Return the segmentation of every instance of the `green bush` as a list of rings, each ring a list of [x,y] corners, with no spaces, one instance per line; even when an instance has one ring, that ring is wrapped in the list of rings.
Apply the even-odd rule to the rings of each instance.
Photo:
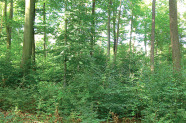
[[[144,94],[143,92],[144,97],[147,97],[142,101],[147,104],[147,105],[143,111],[144,119],[144,121],[149,122],[183,122],[185,117],[185,116],[181,114],[185,114],[185,106],[184,101],[185,97],[184,93],[184,81],[180,79],[173,75],[173,71],[171,71],[171,66],[169,66],[158,64],[160,65],[156,66],[156,70],[154,74],[150,74],[149,75],[150,71],[146,72],[144,71],[140,84],[141,83],[145,86],[143,87],[144,91]]]
[[[4,87],[7,86],[11,86],[13,87],[19,85],[19,82],[21,81],[19,81],[21,77],[21,74],[20,69],[15,69],[12,64],[11,62],[7,62],[7,60],[3,58],[1,59],[0,60],[0,83],[1,81],[0,85],[1,87],[4,86]]]

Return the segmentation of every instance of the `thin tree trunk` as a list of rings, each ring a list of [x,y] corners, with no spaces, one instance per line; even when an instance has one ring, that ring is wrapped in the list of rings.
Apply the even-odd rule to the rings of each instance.
[[[119,13],[118,17],[117,30],[116,43],[114,45],[115,49],[114,52],[115,50],[114,55],[114,62],[116,62],[117,52],[118,43],[119,35],[119,28],[120,22],[121,8],[121,0],[120,1]]]
[[[131,46],[132,48],[131,44],[132,46],[132,39],[133,25],[133,11],[132,9],[131,22],[131,26],[130,35],[129,48],[129,76],[131,76],[131,60],[132,50]]]
[[[47,47],[46,44],[46,11],[45,13],[46,10],[45,3],[43,3],[43,17],[44,31],[44,45],[43,43],[44,49],[44,56],[45,60],[47,56],[46,47]]]
[[[147,54],[147,24],[145,20],[145,35],[144,39],[145,51],[145,57]],[[145,19],[146,21],[146,17],[145,15]]]
[[[3,8],[2,11],[1,24],[0,33],[2,33],[3,23],[3,18],[4,14],[3,13]]]
[[[10,13],[9,17],[10,21],[14,20],[13,19],[13,0],[11,0],[10,5]],[[11,46],[11,37],[12,29],[12,25],[9,25],[9,29],[10,39],[9,38],[10,42],[9,40]],[[11,22],[11,23],[12,23],[13,22]]]
[[[31,64],[32,58],[31,60],[32,52],[32,46],[34,41],[33,38],[34,20],[34,14],[35,4],[35,0],[26,0],[25,3],[25,21],[24,30],[24,34],[23,49],[22,62],[21,66],[23,69],[24,74],[27,74],[28,73],[30,68],[31,68]]]
[[[133,27],[133,9],[132,11],[131,20],[131,24],[130,35],[129,48],[129,53],[131,53],[132,49],[131,51],[132,39]]]
[[[9,21],[8,23],[7,10],[7,0],[5,0],[5,6],[4,10],[5,22],[6,27],[7,39],[6,37],[7,43],[7,49],[9,49],[10,51],[11,47],[11,34],[12,28],[10,24],[12,19],[13,19],[13,0],[11,0],[10,7]],[[10,55],[9,52],[8,55]]]
[[[4,14],[5,22],[4,20],[5,24],[5,27],[7,36],[6,39],[7,45],[7,49],[10,49],[11,44],[10,39],[9,27],[8,23],[7,10],[7,0],[5,0],[4,9]]]
[[[13,18],[13,0],[11,0],[10,5],[10,12],[9,17],[8,19],[7,10],[7,3],[8,5],[7,0],[5,0],[4,12],[5,22],[5,27],[7,36],[6,39],[7,45],[7,49],[8,49],[6,54],[7,60],[8,61],[10,61],[10,57],[11,53],[10,55],[11,45],[11,33],[12,27],[11,26],[11,22]]]
[[[95,36],[95,0],[92,0],[92,21],[91,34],[91,49],[90,54],[92,57],[94,48],[95,40],[94,42],[95,38],[94,40]]]
[[[116,46],[116,21],[117,9],[115,4],[115,0],[114,0],[112,6],[113,4],[112,10],[113,8],[113,19],[112,17],[113,21],[113,32],[114,44],[113,48],[114,56],[114,66],[115,64],[115,58],[116,48],[115,50]]]
[[[35,35],[34,37],[35,33],[34,29],[35,17],[35,3],[34,3],[32,12],[34,12],[30,14],[33,14],[33,21],[32,34],[31,39],[32,37],[31,41],[32,39],[32,66],[34,67],[32,67],[34,71],[36,70],[36,66],[35,57]]]
[[[152,24],[151,37],[151,52],[150,59],[151,71],[153,74],[154,70],[154,48],[155,34],[155,4],[156,0],[153,0],[152,7]]]
[[[177,16],[177,0],[169,0],[169,9],[170,25],[170,35],[171,39],[172,51],[173,67],[174,71],[176,72],[180,72],[181,70],[181,57],[180,46],[178,34]]]
[[[108,34],[108,38],[107,51],[108,60],[110,60],[110,14],[111,16],[110,10],[112,1],[110,0],[109,0],[108,7],[108,22],[107,27],[108,25],[107,30]]]
[[[114,55],[116,53],[115,49],[116,43],[116,19],[117,11],[115,6],[115,2],[111,5],[113,5],[113,32],[114,38],[113,36],[114,40],[114,48],[113,46]]]
[[[65,54],[64,58],[65,56],[64,63],[64,84],[63,82],[64,88],[66,86],[67,82],[67,54],[65,50],[64,56]],[[65,16],[65,36],[64,34],[65,40],[65,47],[67,44],[67,25],[68,21],[67,20],[67,16]],[[67,12],[67,0],[65,2],[65,12]]]

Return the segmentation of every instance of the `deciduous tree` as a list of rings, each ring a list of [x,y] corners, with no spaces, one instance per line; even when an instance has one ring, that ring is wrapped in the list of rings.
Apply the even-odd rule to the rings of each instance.
[[[90,54],[92,57],[93,53],[93,49],[95,42],[95,0],[92,0],[92,20],[91,33],[91,49]]]
[[[23,69],[24,74],[25,72],[26,74],[31,67],[32,58],[31,60],[31,58],[33,54],[32,55],[33,51],[32,50],[34,42],[34,32],[33,34],[34,30],[34,22],[35,4],[35,0],[25,0],[25,18],[24,33],[23,50],[22,59],[22,63],[21,65]]]
[[[169,0],[169,9],[170,25],[170,36],[171,38],[172,52],[173,65],[174,71],[175,71],[179,72],[181,69],[181,59],[180,46],[178,34],[178,30],[177,15],[177,0]]]
[[[152,5],[152,24],[151,37],[151,51],[150,58],[151,72],[154,72],[154,48],[155,34],[155,4],[156,0],[153,0]]]
[[[45,60],[47,55],[46,48],[46,15],[45,8],[46,10],[45,3],[43,3],[43,19],[44,29],[43,33],[44,31],[44,37],[43,38],[44,42],[43,47],[44,45],[44,54]]]
[[[108,19],[107,30],[108,40],[107,47],[107,51],[108,59],[110,59],[110,18],[111,12],[110,12],[112,1],[113,0],[109,0],[108,5]]]

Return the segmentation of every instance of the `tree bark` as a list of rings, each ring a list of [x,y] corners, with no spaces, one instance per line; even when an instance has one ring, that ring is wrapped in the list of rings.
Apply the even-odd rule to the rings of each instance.
[[[145,57],[147,54],[147,47],[146,49],[147,45],[147,24],[145,20],[145,35],[144,40],[145,52]],[[146,21],[146,17],[145,15],[145,19]]]
[[[24,74],[28,74],[27,73],[31,67],[31,63],[32,59],[31,60],[32,52],[32,48],[34,40],[33,39],[33,34],[34,36],[33,32],[34,26],[33,28],[34,24],[34,14],[35,4],[35,0],[25,0],[25,18],[24,33],[23,50],[22,58],[22,62],[21,66],[23,70]]]
[[[43,17],[44,31],[44,45],[43,43],[44,49],[44,56],[45,60],[47,56],[46,47],[47,47],[46,44],[46,11],[45,13],[46,10],[45,3],[43,3]]]
[[[117,41],[116,36],[116,21],[117,9],[115,5],[115,0],[114,0],[112,6],[113,4],[112,10],[113,8],[113,19],[112,17],[113,21],[113,32],[114,44],[113,48],[114,56],[114,66],[115,64],[115,58],[116,48],[115,50],[116,46],[116,39]]]
[[[11,0],[10,5],[10,11],[9,20],[12,21],[13,19],[13,0]],[[9,39],[10,49],[11,47],[11,37],[12,29],[12,25],[10,25],[9,23]],[[10,23],[12,24],[12,22]]]
[[[10,5],[10,10],[9,19],[8,21],[7,10],[7,0],[5,0],[4,16],[5,18],[5,24],[7,36],[6,40],[7,42],[7,49],[9,49],[10,51],[11,47],[11,30],[12,32],[11,22],[13,18],[13,0],[11,0]],[[6,55],[11,55],[9,53]]]
[[[107,51],[108,60],[110,60],[110,14],[111,16],[110,10],[112,2],[113,1],[109,0],[108,7],[108,21],[107,28],[108,38]]]
[[[2,33],[3,23],[3,18],[4,14],[3,13],[3,8],[2,11],[1,24],[0,33]]]
[[[64,58],[64,84],[63,82],[64,88],[67,84],[67,56],[66,49],[64,55],[65,55]],[[65,46],[67,46],[67,22],[68,24],[67,18],[67,14],[65,17],[65,36],[64,34],[65,42]],[[65,12],[67,12],[67,0],[65,2]]]
[[[156,0],[153,0],[152,7],[152,24],[151,37],[151,50],[150,59],[151,71],[153,74],[154,70],[154,48],[155,34],[155,4]]]
[[[114,40],[114,45],[113,50],[115,55],[116,50],[115,52],[116,39],[116,16],[117,12],[114,1],[112,5],[113,5],[113,34],[114,38],[113,36]]]
[[[94,37],[95,39],[95,0],[92,0],[92,20],[91,33],[91,48],[90,55],[93,56],[93,53],[95,41]]]
[[[132,45],[131,47],[132,43],[132,39],[133,25],[133,7],[132,9],[131,22],[131,26],[130,35],[129,48],[129,76],[131,76],[131,61],[132,51],[132,47],[131,49]],[[132,4],[132,3],[131,2],[131,4]]]
[[[181,57],[180,46],[178,34],[177,16],[177,0],[169,0],[169,10],[170,26],[170,35],[171,39],[172,51],[173,67],[174,71],[176,72],[180,72],[181,68]]]
[[[121,8],[121,0],[120,0],[120,4],[118,17],[117,30],[116,42],[114,44],[114,62],[116,62],[117,52],[118,43],[119,35],[119,28],[120,22]]]
[[[132,11],[131,20],[131,24],[130,35],[129,48],[129,53],[131,53],[132,49],[131,51],[132,39],[133,27],[133,9]]]
[[[35,57],[35,33],[34,29],[35,17],[35,4],[34,2],[33,9],[33,21],[32,34],[31,39],[32,37],[31,41],[32,39],[32,66],[34,67],[32,67],[34,71],[36,70],[36,66]]]
[[[4,19],[6,32],[7,36],[6,39],[7,45],[7,49],[10,49],[11,44],[10,39],[9,27],[8,23],[7,10],[7,0],[5,0],[4,9],[4,15],[5,21]]]

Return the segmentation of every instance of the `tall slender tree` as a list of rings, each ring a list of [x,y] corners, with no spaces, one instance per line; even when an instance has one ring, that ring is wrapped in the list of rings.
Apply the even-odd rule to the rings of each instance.
[[[114,41],[114,45],[113,50],[115,55],[115,51],[116,39],[116,21],[117,11],[116,2],[117,1],[113,0],[113,5],[112,3],[113,7],[112,8],[113,12],[112,10],[113,14],[113,18],[112,16],[113,22],[113,35]]]
[[[34,72],[36,69],[35,54],[35,35],[34,37],[35,33],[34,29],[35,17],[35,11],[36,13],[35,8],[35,4],[33,4],[33,21],[32,34],[31,36],[32,40],[31,38],[32,42],[32,64]]]
[[[10,7],[9,20],[12,21],[13,19],[13,0],[11,0],[10,3]],[[11,37],[12,29],[12,25],[10,25],[12,22],[9,24],[9,37],[10,35],[9,40],[11,46]]]
[[[7,9],[8,1],[7,0],[3,1],[5,2],[4,7],[4,15],[5,21],[4,19],[5,24],[6,34],[7,50],[8,48],[7,53],[6,55],[7,57],[8,62],[10,60],[10,56],[11,42],[11,35],[12,29],[11,25],[13,17],[13,0],[10,1],[10,5],[9,18],[8,15]]]
[[[154,48],[155,34],[155,4],[156,0],[153,0],[152,5],[152,24],[151,37],[151,51],[150,58],[151,72],[154,72]]]
[[[45,13],[46,10],[45,3],[43,3],[43,19],[44,29],[43,33],[44,31],[44,39],[43,37],[44,42],[43,47],[44,45],[44,54],[45,60],[47,55],[46,48],[46,11]]]
[[[33,31],[34,29],[34,22],[35,4],[35,0],[25,0],[25,17],[24,34],[23,49],[22,62],[21,67],[23,68],[23,72],[26,74],[31,67],[31,65],[32,59],[31,59],[33,51],[32,50],[33,43],[34,41],[34,37],[33,39],[34,35]]]
[[[133,26],[133,11],[132,9],[131,21],[130,19],[131,24],[130,27],[131,27],[130,31],[130,35],[129,46],[129,52],[131,55],[132,48],[131,44],[132,46],[132,40]]]
[[[133,20],[134,16],[133,13],[134,15],[133,11],[133,7],[132,2],[130,3],[131,7],[131,17],[130,21],[131,23],[130,27],[131,27],[130,31],[130,35],[129,46],[129,74],[131,77],[131,63],[132,49],[132,41],[133,27]]]
[[[179,72],[181,69],[181,57],[180,46],[178,34],[177,16],[177,0],[169,0],[169,9],[170,25],[170,36],[171,38],[172,52],[173,65],[174,71],[175,71]]]
[[[9,17],[8,19],[7,10],[7,4],[8,6],[7,0],[5,0],[4,13],[5,23],[7,38],[6,37],[7,45],[7,49],[11,49],[11,35],[12,29],[11,24],[13,17],[13,0],[10,1],[10,6]]]
[[[109,59],[110,61],[110,17],[111,13],[110,9],[111,9],[112,0],[109,0],[108,5],[108,22],[107,27],[108,25],[107,29],[108,37],[107,50],[108,61]]]
[[[63,85],[66,86],[67,82],[67,54],[65,50],[64,56],[65,54],[64,59],[64,81]],[[64,37],[65,43],[65,47],[67,44],[67,23],[68,23],[67,19],[67,15],[65,14],[65,33]],[[67,12],[67,1],[69,0],[65,0],[65,13]]]
[[[3,24],[3,9],[2,9],[1,22],[0,33],[2,32]]]
[[[114,41],[114,62],[116,62],[117,51],[118,43],[119,35],[120,29],[119,31],[120,22],[121,8],[121,0],[120,0],[120,4],[118,16],[117,30],[116,41],[115,43]]]
[[[8,22],[7,13],[7,0],[5,0],[4,3],[4,21],[6,29],[7,36],[6,40],[7,44],[7,49],[10,49],[10,45],[9,34]]]
[[[95,42],[95,0],[92,0],[92,20],[91,33],[91,49],[90,53],[91,57],[93,55],[93,51],[94,47],[93,49]]]
[[[144,36],[145,34],[144,41],[145,51],[145,55],[147,55],[147,22],[145,21],[145,26],[144,24],[145,32],[145,33]],[[145,15],[145,19],[146,20],[146,16]]]

